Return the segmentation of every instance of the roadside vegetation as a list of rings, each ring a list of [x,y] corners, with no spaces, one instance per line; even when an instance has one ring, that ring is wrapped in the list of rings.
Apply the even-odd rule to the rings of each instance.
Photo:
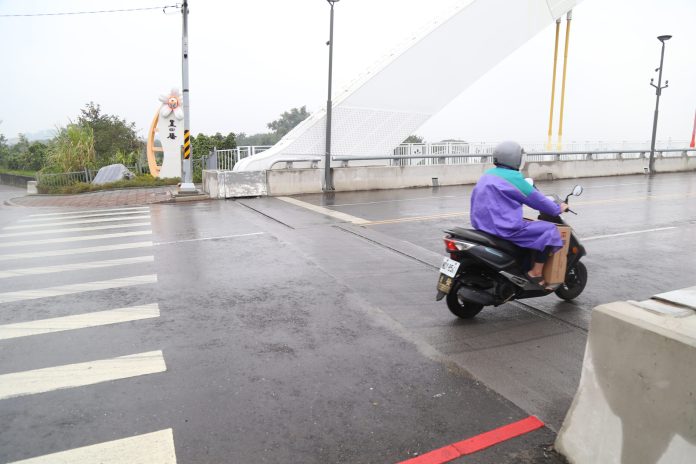
[[[132,179],[124,180],[102,184],[95,184],[80,182],[62,186],[55,186],[39,184],[37,187],[40,194],[75,194],[105,190],[151,187],[155,187],[171,185],[175,185],[180,182],[180,178],[155,178],[149,174],[141,174]]]
[[[180,179],[156,179],[150,176],[145,148],[146,141],[138,137],[135,124],[115,115],[105,114],[97,103],[89,102],[80,112],[77,118],[64,127],[57,128],[50,140],[30,140],[22,133],[13,144],[0,132],[0,172],[39,178],[38,193],[77,193],[115,188],[139,187],[176,184]],[[305,106],[282,113],[279,118],[266,124],[271,132],[249,135],[231,132],[224,136],[218,132],[211,136],[200,132],[192,137],[193,182],[200,182],[202,170],[201,158],[206,155],[215,147],[219,149],[233,149],[240,145],[272,145],[303,120],[309,116]],[[136,174],[136,178],[98,186],[87,183],[87,176],[74,175],[66,176],[62,182],[49,181],[53,176],[42,176],[42,174],[89,173],[109,164],[123,164]]]

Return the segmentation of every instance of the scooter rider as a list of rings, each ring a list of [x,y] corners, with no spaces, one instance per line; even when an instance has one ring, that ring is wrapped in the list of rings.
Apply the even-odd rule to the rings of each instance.
[[[562,247],[563,243],[556,226],[550,222],[540,221],[526,221],[523,217],[523,204],[544,213],[555,216],[568,209],[568,205],[564,203],[558,204],[548,199],[526,181],[520,171],[523,165],[524,150],[517,142],[507,141],[496,146],[493,153],[494,168],[487,170],[477,183],[472,193],[470,218],[474,228],[497,236],[509,241],[520,247],[536,251],[532,268],[526,273],[529,280],[543,287],[545,286],[542,274],[544,264],[550,255]]]

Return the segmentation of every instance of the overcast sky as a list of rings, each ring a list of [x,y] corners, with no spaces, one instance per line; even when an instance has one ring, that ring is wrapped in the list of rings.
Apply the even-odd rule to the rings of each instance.
[[[2,61],[0,76],[0,132],[10,138],[21,132],[30,133],[67,124],[89,100],[100,104],[105,112],[134,121],[143,136],[159,104],[157,96],[181,84],[181,14],[172,8],[167,15],[160,10],[96,15],[0,18],[0,46]],[[326,105],[329,6],[325,0],[190,0],[190,67],[192,133],[266,132],[266,124],[288,109],[305,105],[311,113]],[[696,106],[696,0],[584,0],[573,10],[564,121],[564,140],[650,140],[656,92],[648,83],[659,63],[660,43],[655,37],[666,33],[675,36],[667,43],[664,76],[670,83],[660,101],[659,139],[690,140]],[[453,138],[475,141],[545,141],[547,132],[553,55],[554,25],[550,26],[483,77],[415,132],[430,141]],[[335,7],[334,87],[336,91],[407,38],[411,32],[452,4],[453,0],[341,0]],[[175,0],[0,0],[0,15],[84,11],[171,5]],[[458,43],[441,52],[442,66],[433,72],[447,72],[447,63],[458,58]],[[559,58],[559,82],[563,63]]]

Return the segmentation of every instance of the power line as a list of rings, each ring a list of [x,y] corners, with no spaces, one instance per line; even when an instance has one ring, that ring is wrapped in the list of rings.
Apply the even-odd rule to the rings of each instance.
[[[180,8],[181,4],[172,5],[153,7],[122,9],[92,11],[69,12],[49,13],[25,14],[0,14],[0,17],[28,17],[51,16],[79,15],[90,14],[112,13],[141,11],[162,9],[163,13],[167,8]]]

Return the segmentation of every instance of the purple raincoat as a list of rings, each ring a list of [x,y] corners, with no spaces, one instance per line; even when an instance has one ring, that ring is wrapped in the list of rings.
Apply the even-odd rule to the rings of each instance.
[[[471,222],[474,228],[497,236],[510,241],[520,247],[543,251],[548,245],[555,251],[561,248],[563,243],[555,224],[543,221],[524,221],[523,216],[523,204],[547,214],[555,216],[561,213],[560,206],[546,197],[524,180],[522,174],[518,171],[496,167],[486,171],[477,183],[472,193],[471,202]]]

